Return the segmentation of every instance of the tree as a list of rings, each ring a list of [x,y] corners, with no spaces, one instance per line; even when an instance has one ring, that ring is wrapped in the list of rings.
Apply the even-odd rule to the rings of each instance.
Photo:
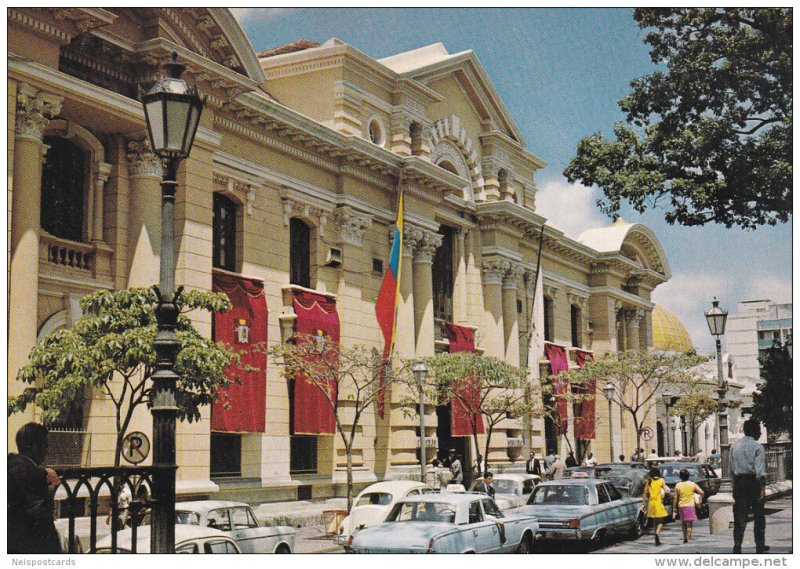
[[[274,345],[267,350],[282,369],[282,373],[287,380],[307,381],[322,393],[333,411],[336,428],[344,445],[347,461],[347,510],[351,510],[353,494],[353,449],[359,426],[365,412],[376,404],[383,384],[381,378],[382,358],[377,349],[358,345],[347,347],[332,341],[319,342],[314,335],[297,334],[291,342]]]
[[[587,382],[594,377],[598,385],[604,385],[609,382],[616,388],[613,400],[622,410],[630,415],[636,432],[637,441],[636,448],[641,448],[641,432],[644,421],[658,401],[663,386],[685,383],[695,377],[691,369],[705,361],[704,357],[686,353],[630,350],[623,352],[608,353],[594,361],[588,362],[581,368],[564,373],[570,382]]]
[[[18,371],[17,380],[30,384],[21,395],[8,399],[8,414],[23,411],[31,404],[41,409],[45,423],[59,421],[82,396],[87,388],[99,389],[109,397],[115,407],[116,439],[114,466],[119,466],[123,441],[135,410],[142,405],[151,406],[152,375],[156,359],[153,347],[157,326],[153,307],[157,297],[152,289],[140,288],[116,291],[97,291],[83,298],[80,302],[83,314],[71,328],[59,330],[45,338],[31,350],[28,364]],[[180,310],[176,332],[181,347],[177,358],[176,371],[179,377],[176,387],[178,420],[200,420],[200,408],[213,402],[219,389],[230,385],[224,372],[229,365],[239,364],[239,357],[222,345],[201,336],[194,328],[186,313],[193,310],[221,311],[230,310],[231,304],[226,295],[194,290],[177,294],[175,300]]]
[[[791,434],[793,425],[792,416],[793,409],[792,404],[793,383],[792,376],[792,366],[793,362],[787,345],[776,345],[759,356],[759,360],[763,382],[759,383],[758,390],[753,395],[752,417],[764,424],[769,433],[776,435],[783,433]]]
[[[712,396],[716,387],[716,383],[710,383],[702,377],[698,370],[692,370],[683,377],[679,379],[678,383],[674,386],[677,390],[678,400],[670,409],[673,416],[685,417],[688,424],[690,436],[689,448],[692,454],[696,454],[696,431],[700,424],[719,409],[719,402]]]
[[[606,140],[599,132],[580,140],[576,154],[563,173],[569,181],[599,186],[606,196],[597,204],[606,214],[617,217],[623,199],[641,213],[667,199],[666,221],[689,226],[716,223],[747,228],[787,221],[792,211],[792,8],[636,8],[633,19],[647,32],[644,39],[651,47],[651,60],[662,68],[650,75],[631,81],[632,92],[619,102],[628,123],[614,126],[615,141]]]
[[[476,449],[480,449],[478,434],[480,420],[485,425],[485,443],[483,456],[488,461],[492,436],[500,422],[508,418],[521,418],[529,410],[530,404],[526,395],[525,371],[496,358],[471,352],[444,353],[422,359],[429,370],[429,382],[426,388],[426,400],[441,405],[452,404],[452,412],[463,413],[469,425]],[[415,385],[415,380],[406,373],[403,380],[409,387],[410,396],[403,399],[404,406],[412,407],[418,403],[418,389]],[[404,368],[409,369],[413,362],[409,361]],[[479,462],[478,469],[480,475],[482,467]]]

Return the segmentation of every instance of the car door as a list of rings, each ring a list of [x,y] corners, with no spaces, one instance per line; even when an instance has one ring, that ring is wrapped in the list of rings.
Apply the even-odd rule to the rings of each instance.
[[[239,507],[231,507],[229,510],[231,526],[230,533],[239,546],[243,553],[271,553],[274,539],[266,537],[262,527],[260,528],[250,508],[245,506]]]
[[[466,543],[473,542],[476,553],[488,553],[497,551],[500,545],[499,532],[497,529],[497,524],[492,520],[487,520],[484,515],[480,500],[474,500],[469,503],[468,510],[468,524],[466,529],[467,535]]]
[[[609,498],[609,504],[613,505],[608,509],[609,526],[613,527],[615,531],[620,531],[628,528],[631,519],[635,519],[637,510],[634,504],[625,501],[620,493],[612,484],[608,483],[604,485]]]
[[[597,496],[597,506],[593,507],[594,513],[589,520],[592,527],[586,529],[599,530],[613,525],[613,507],[610,502],[610,498],[606,489],[607,483],[595,485]]]
[[[497,537],[496,546],[499,549],[510,546],[509,545],[508,535],[504,535],[506,529],[502,519],[504,516],[494,501],[489,498],[483,498],[481,501],[485,518],[488,521],[494,522],[495,528],[493,528],[493,541],[495,536]],[[507,542],[503,543],[503,538],[505,538]]]

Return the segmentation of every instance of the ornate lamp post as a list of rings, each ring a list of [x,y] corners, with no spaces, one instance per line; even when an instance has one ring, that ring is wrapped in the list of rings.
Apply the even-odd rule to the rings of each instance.
[[[726,320],[728,315],[727,311],[719,307],[719,302],[715,297],[712,303],[712,307],[705,315],[710,332],[715,338],[716,344],[718,382],[718,399],[719,403],[717,415],[717,423],[719,431],[719,442],[722,455],[722,477],[727,478],[728,462],[727,458],[728,448],[728,439],[727,412],[725,406],[727,383],[724,378],[722,360],[721,336],[725,333]]]
[[[609,432],[610,458],[610,462],[614,463],[614,450],[613,427],[612,404],[616,389],[612,383],[608,382],[603,389],[603,393],[608,402]]]
[[[420,460],[421,482],[425,483],[426,477],[426,457],[427,451],[426,447],[425,424],[425,412],[424,389],[426,378],[428,373],[428,369],[422,361],[418,361],[412,365],[412,371],[416,380],[419,390],[420,450]]]
[[[156,357],[156,370],[153,376],[152,414],[153,418],[153,460],[154,472],[151,553],[174,553],[176,447],[175,431],[177,410],[175,392],[178,376],[175,371],[176,360],[180,347],[175,331],[178,314],[176,300],[181,290],[175,291],[175,257],[174,214],[177,170],[181,160],[189,156],[202,112],[203,102],[194,88],[189,86],[180,76],[186,67],[177,62],[177,54],[173,53],[171,62],[163,66],[167,76],[161,78],[142,99],[152,149],[162,160],[164,169],[161,187],[162,195],[162,224],[159,286],[154,287],[158,298],[155,310],[158,328],[154,342]]]
[[[662,397],[665,407],[666,426],[665,455],[667,456],[671,456],[670,444],[672,435],[672,420],[670,414],[670,409],[672,402],[672,394],[668,388],[665,388],[662,392]]]

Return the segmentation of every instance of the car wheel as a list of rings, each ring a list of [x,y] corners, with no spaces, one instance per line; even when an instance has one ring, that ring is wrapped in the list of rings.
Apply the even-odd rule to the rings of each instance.
[[[591,546],[595,548],[600,548],[605,544],[607,535],[605,530],[599,530],[591,540]]]
[[[635,521],[631,528],[630,533],[630,537],[637,539],[643,535],[645,531],[646,519],[641,516],[637,516]]]
[[[521,541],[517,553],[528,554],[534,553],[534,540],[531,534],[526,532],[523,536]]]
[[[291,550],[290,550],[289,546],[284,543],[280,545],[279,545],[275,552],[277,554],[291,554]]]

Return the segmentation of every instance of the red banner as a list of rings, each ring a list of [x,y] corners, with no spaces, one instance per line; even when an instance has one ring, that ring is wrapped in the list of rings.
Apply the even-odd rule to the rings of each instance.
[[[595,406],[596,384],[595,378],[590,378],[587,384],[576,384],[572,385],[572,393],[583,400],[573,403],[573,416],[574,434],[576,439],[595,439]],[[593,361],[594,357],[590,352],[586,352],[581,350],[576,350],[576,357],[577,363],[581,368],[588,361]]]
[[[460,380],[457,389],[460,396],[451,398],[451,436],[472,436],[474,422],[476,434],[481,434],[485,432],[482,415],[479,410],[480,398],[480,386],[471,376]],[[450,342],[449,353],[466,352],[475,352],[474,329],[446,322],[445,330]]]
[[[568,382],[561,378],[561,371],[568,371],[568,361],[566,351],[563,346],[547,343],[545,347],[547,357],[550,362],[551,369],[554,379],[556,406],[557,411],[556,424],[558,434],[564,434],[566,431],[568,419],[567,401],[565,396],[569,388]]]
[[[241,385],[231,383],[228,388],[220,390],[220,398],[212,404],[211,430],[227,432],[265,432],[266,382],[267,357],[266,352],[268,313],[262,281],[214,272],[213,277],[213,291],[227,294],[233,306],[231,311],[214,314],[214,339],[240,354],[241,366],[237,368],[229,367],[225,375],[230,379],[241,378]],[[253,347],[261,344],[258,350]],[[247,366],[254,368],[248,371]]]
[[[327,386],[313,383],[302,374],[298,374],[294,381],[293,414],[293,434],[305,434],[309,435],[332,434],[336,432],[335,412],[323,388],[327,389],[332,401],[336,402],[337,394],[337,378],[332,378]],[[313,337],[322,344],[321,351],[325,349],[324,344],[328,342],[338,345],[340,338],[340,324],[335,300],[325,296],[306,291],[294,290],[293,295],[294,310],[297,317],[295,330],[299,337],[299,341],[312,341],[307,338]]]

